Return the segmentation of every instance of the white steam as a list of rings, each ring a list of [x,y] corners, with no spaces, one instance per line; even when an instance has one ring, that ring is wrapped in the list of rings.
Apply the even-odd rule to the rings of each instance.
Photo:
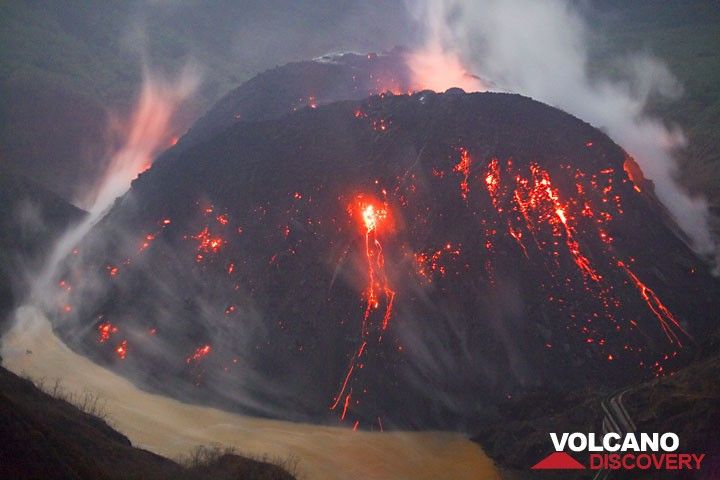
[[[588,74],[588,27],[570,3],[562,0],[422,0],[419,6],[410,7],[424,23],[427,44],[434,45],[435,52],[444,52],[447,58],[460,60],[473,73],[481,74],[494,88],[522,93],[571,113],[605,131],[638,161],[646,177],[655,182],[656,192],[682,229],[689,235],[697,252],[704,254],[712,253],[716,247],[708,226],[709,215],[706,201],[701,198],[692,198],[675,182],[677,165],[672,152],[685,144],[685,138],[679,128],[669,128],[644,112],[650,94],[678,96],[681,87],[663,64],[647,56],[635,55],[623,60],[625,80],[593,79]],[[441,63],[434,69],[441,78],[446,75]]]
[[[115,136],[121,139],[121,146],[113,151],[105,174],[98,186],[87,195],[83,203],[87,206],[91,214],[99,215],[118,197],[127,191],[131,182],[138,174],[147,169],[158,154],[173,144],[177,139],[180,127],[175,120],[175,115],[184,102],[193,94],[199,83],[199,74],[193,66],[187,65],[176,78],[169,80],[144,68],[142,85],[132,113],[128,119],[112,118],[110,127]]]
[[[441,2],[429,1],[421,2],[416,13],[416,19],[425,22],[425,37],[422,47],[410,53],[407,58],[407,63],[413,78],[412,86],[415,90],[430,89],[436,91],[443,91],[452,87],[458,87],[470,92],[487,90],[478,77],[471,75],[465,68],[457,50],[445,42],[443,33],[446,28],[444,6]]]
[[[70,227],[56,243],[43,270],[34,281],[30,297],[36,301],[43,301],[38,296],[47,291],[62,260],[66,258],[80,241],[103,216],[115,200],[129,189],[131,181],[150,166],[157,155],[175,142],[182,128],[176,120],[176,114],[184,102],[191,96],[198,86],[200,78],[197,70],[191,66],[186,66],[175,79],[169,80],[144,67],[143,72],[143,82],[132,112],[126,120],[113,116],[109,127],[112,135],[118,139],[117,146],[109,148],[107,170],[94,187],[77,202],[88,210],[88,215],[78,224]]]

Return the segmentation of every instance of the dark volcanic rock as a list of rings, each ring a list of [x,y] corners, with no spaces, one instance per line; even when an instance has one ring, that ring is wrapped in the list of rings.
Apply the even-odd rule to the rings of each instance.
[[[344,100],[361,100],[371,95],[390,91],[396,93],[411,91],[410,75],[404,60],[405,52],[399,48],[387,53],[362,55],[351,53],[328,55],[314,60],[290,63],[261,73],[221,98],[180,140],[177,149],[182,150],[207,139],[240,121],[244,122],[273,119],[301,109]]]
[[[344,421],[362,426],[464,427],[512,392],[543,384],[549,388],[612,387],[671,370],[682,363],[718,312],[718,283],[674,232],[664,212],[641,183],[636,190],[622,168],[627,155],[603,133],[567,114],[521,96],[495,93],[439,95],[425,92],[410,96],[385,96],[308,108],[274,120],[237,124],[204,142],[163,158],[133,183],[131,190],[80,246],[80,254],[69,259],[63,279],[73,287],[59,302],[55,328],[69,344],[153,389],[258,414],[316,421],[347,410]],[[369,204],[388,213],[367,236],[362,211]],[[108,330],[109,339],[99,338],[100,328]],[[369,290],[370,264],[375,284]],[[367,309],[369,297],[378,303]]]

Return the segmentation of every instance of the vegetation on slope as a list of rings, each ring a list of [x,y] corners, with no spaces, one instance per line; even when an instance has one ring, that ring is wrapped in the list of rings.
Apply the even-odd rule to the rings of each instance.
[[[155,454],[132,446],[127,438],[113,429],[104,419],[92,414],[103,412],[94,408],[98,403],[91,398],[88,403],[72,404],[61,394],[58,399],[44,392],[31,383],[0,367],[0,478],[61,480],[78,479],[143,479],[222,480],[229,479],[292,480],[293,476],[282,468],[265,461],[254,460],[235,455],[234,451],[217,448],[199,448],[184,466]],[[284,465],[292,467],[292,462]]]

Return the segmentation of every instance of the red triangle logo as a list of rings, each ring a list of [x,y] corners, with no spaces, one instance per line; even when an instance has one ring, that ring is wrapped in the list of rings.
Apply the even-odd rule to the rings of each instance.
[[[533,470],[556,469],[575,469],[573,470],[585,469],[585,466],[580,463],[565,452],[554,452],[547,457],[540,461],[532,467]]]

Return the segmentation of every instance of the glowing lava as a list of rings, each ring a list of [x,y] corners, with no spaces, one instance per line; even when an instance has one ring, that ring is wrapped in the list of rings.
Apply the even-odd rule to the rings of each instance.
[[[681,344],[678,331],[686,335],[679,322],[655,293],[636,276],[625,263],[617,258],[613,245],[612,222],[614,216],[624,214],[619,196],[614,189],[615,169],[607,168],[590,175],[566,166],[560,166],[575,182],[576,196],[563,200],[549,172],[535,163],[529,163],[527,172],[515,167],[510,159],[502,168],[498,159],[491,159],[487,165],[484,182],[492,204],[498,216],[496,222],[507,229],[507,235],[515,241],[527,259],[534,255],[539,255],[553,281],[555,293],[548,293],[548,300],[562,307],[565,301],[560,292],[572,289],[572,279],[561,273],[562,245],[582,277],[584,290],[598,301],[599,310],[577,325],[590,343],[603,347],[607,345],[601,331],[592,326],[592,319],[602,316],[612,323],[616,332],[622,329],[616,318],[617,313],[622,314],[620,297],[614,292],[619,286],[610,282],[617,274],[599,274],[599,268],[610,270],[619,268],[631,280],[650,312],[659,320],[661,329],[671,343]],[[601,256],[593,263],[588,245],[582,246],[579,238],[582,233],[583,243],[589,243],[589,236],[593,236],[600,241]],[[530,250],[523,239],[528,236],[533,239],[536,249]],[[625,344],[623,349],[641,351],[642,348]],[[616,354],[606,353],[606,360],[611,361],[617,358]],[[630,319],[630,328],[637,328],[637,323]],[[575,312],[569,315],[575,320]]]
[[[460,183],[460,190],[462,198],[466,201],[468,197],[469,191],[469,179],[470,175],[471,159],[467,150],[465,149],[461,149],[460,154],[460,160],[453,169],[453,171],[461,173],[464,176]]]
[[[625,160],[623,164],[623,168],[626,173],[633,184],[634,189],[639,193],[642,192],[641,184],[643,186],[646,182],[644,175],[639,165],[633,158],[628,156]]]
[[[386,206],[379,207],[373,202],[368,202],[359,197],[356,207],[360,214],[364,236],[365,255],[367,264],[367,286],[364,291],[365,307],[361,326],[360,345],[352,357],[348,369],[341,386],[335,397],[330,409],[335,410],[342,404],[342,410],[340,414],[340,421],[344,420],[349,413],[355,380],[354,373],[365,367],[362,360],[368,353],[368,347],[378,345],[382,340],[383,334],[388,328],[392,315],[395,292],[390,286],[385,270],[385,263],[383,249],[378,232],[381,226],[385,224],[388,219],[388,211]],[[374,322],[374,311],[382,311],[382,316],[377,318],[378,322]],[[360,421],[356,421],[353,428],[357,428]],[[360,402],[356,398],[355,405]],[[355,211],[351,206],[350,211]],[[380,308],[384,303],[384,309]],[[363,388],[357,388],[362,392]]]
[[[386,307],[382,323],[382,330],[386,330],[392,313],[392,307],[395,293],[389,286],[385,275],[383,250],[377,234],[379,223],[387,219],[387,210],[377,208],[372,204],[366,204],[362,209],[362,215],[365,228],[365,248],[368,265],[368,286],[366,290],[367,303],[363,323],[363,335],[367,334],[367,324],[371,311],[379,307],[378,292],[384,293],[386,300]]]
[[[98,340],[100,343],[104,343],[109,340],[112,335],[118,332],[118,328],[109,322],[106,322],[98,325]]]
[[[123,340],[121,343],[116,346],[115,351],[115,352],[119,359],[124,360],[126,357],[128,349],[128,344],[127,340]]]
[[[190,363],[199,361],[210,353],[212,349],[211,346],[206,344],[197,348],[196,349],[193,354],[186,358],[186,363],[190,364]]]
[[[210,253],[217,253],[221,248],[225,242],[223,238],[218,236],[212,235],[207,226],[203,230],[194,236],[192,238],[198,241],[197,250],[201,252]]]
[[[650,310],[657,318],[663,331],[666,335],[671,343],[676,343],[680,346],[682,346],[680,339],[673,327],[677,329],[685,335],[689,337],[688,333],[682,328],[679,322],[663,303],[653,290],[648,287],[634,274],[624,262],[618,260],[617,265],[624,270],[638,290],[641,296]]]
[[[415,253],[415,260],[417,264],[417,272],[421,278],[425,279],[429,283],[433,281],[433,277],[437,275],[441,278],[446,276],[448,269],[446,262],[443,262],[443,258],[456,259],[460,256],[461,252],[460,246],[455,246],[448,242],[442,249],[428,250]]]

